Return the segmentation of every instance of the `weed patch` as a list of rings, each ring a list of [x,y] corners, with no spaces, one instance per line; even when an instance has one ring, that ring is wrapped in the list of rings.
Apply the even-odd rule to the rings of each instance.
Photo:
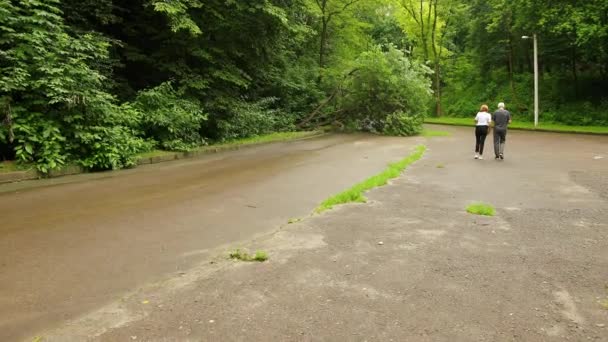
[[[467,206],[466,211],[471,214],[486,216],[494,216],[495,214],[495,209],[493,206],[479,202],[471,204]]]
[[[426,150],[426,146],[421,145],[416,147],[415,152],[398,162],[390,164],[383,172],[371,177],[336,195],[329,198],[320,204],[318,208],[314,211],[317,213],[321,213],[332,208],[337,205],[348,203],[363,203],[367,200],[364,195],[364,192],[374,188],[382,186],[387,184],[389,180],[398,177],[407,167],[421,158]]]
[[[262,262],[267,261],[269,258],[268,254],[264,251],[257,251],[254,255],[250,255],[248,252],[238,249],[237,249],[232,252],[229,254],[230,259],[248,262],[254,262],[252,261]]]

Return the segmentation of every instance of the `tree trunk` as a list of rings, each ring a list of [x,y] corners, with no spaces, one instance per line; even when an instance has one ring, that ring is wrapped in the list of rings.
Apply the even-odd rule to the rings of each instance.
[[[435,61],[435,94],[436,110],[436,114],[438,117],[442,116],[441,99],[441,85],[440,70],[440,66],[439,61]]]
[[[435,112],[436,116],[441,117],[441,77],[440,72],[441,52],[437,52],[437,19],[438,21],[437,4],[438,0],[433,0],[429,6],[429,17],[433,9],[433,23],[431,29],[431,40],[433,56],[435,76],[434,84],[435,100]],[[441,39],[439,43],[441,46],[443,38]]]
[[[320,41],[319,63],[320,68],[323,68],[325,65],[326,44],[327,38],[327,32],[328,24],[327,19],[323,16],[322,23],[322,27]]]
[[[574,92],[576,97],[578,97],[579,90],[578,83],[578,77],[576,63],[577,54],[576,53],[576,46],[574,45],[572,46],[571,57],[571,68],[572,76],[574,83]]]

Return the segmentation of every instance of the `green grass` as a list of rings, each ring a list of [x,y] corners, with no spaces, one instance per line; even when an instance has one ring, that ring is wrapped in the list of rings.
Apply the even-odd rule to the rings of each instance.
[[[229,256],[231,259],[249,262],[257,261],[258,262],[264,262],[268,260],[269,258],[268,254],[264,251],[258,251],[253,255],[248,254],[247,252],[239,249],[234,250],[236,251],[231,252]]]
[[[0,162],[0,173],[7,173],[21,171],[26,171],[32,168],[32,166],[30,165],[25,165],[17,163],[13,161],[2,161],[4,162]]]
[[[254,137],[233,140],[222,143],[214,144],[200,147],[195,151],[203,151],[229,148],[233,147],[249,145],[292,140],[312,136],[323,132],[321,131],[305,131],[303,132],[283,132],[275,133]],[[154,151],[145,152],[138,155],[139,159],[144,159],[174,155],[181,152],[158,150],[152,150]]]
[[[495,210],[493,206],[479,202],[475,202],[477,203],[473,203],[466,207],[466,211],[471,214],[486,216],[494,216],[495,214]]]
[[[439,164],[435,167],[441,169],[445,168],[445,165],[443,164]]]
[[[398,177],[407,167],[421,158],[424,154],[426,150],[425,146],[420,145],[416,147],[415,152],[398,162],[390,164],[384,171],[363,181],[340,193],[327,199],[319,205],[315,212],[320,213],[333,208],[334,206],[342,204],[355,202],[362,203],[366,202],[364,195],[365,192],[371,189],[382,186],[387,184],[388,180]]]
[[[451,133],[444,131],[432,130],[424,129],[422,133],[422,136],[427,137],[443,137],[450,136],[451,134]]]
[[[264,251],[257,251],[254,256],[253,259],[254,261],[263,262],[268,260],[269,258],[268,254]]]
[[[545,131],[552,132],[573,133],[596,134],[608,134],[608,126],[574,126],[545,122],[540,122],[538,127],[535,129],[533,122],[522,122],[515,120],[509,127],[510,129],[523,130]],[[464,118],[443,117],[439,118],[426,118],[424,123],[435,124],[440,124],[462,126],[474,126],[474,122],[473,118]]]
[[[288,220],[288,224],[294,224],[299,222],[303,219],[299,218],[292,218]]]
[[[202,149],[222,147],[231,146],[236,146],[256,144],[291,140],[311,136],[322,132],[320,131],[305,131],[303,132],[283,132],[273,133],[265,135],[247,138],[228,141],[224,143],[207,146],[200,148]]]
[[[139,154],[138,155],[139,158],[142,159],[158,157],[166,156],[170,155],[174,155],[176,152],[167,151],[159,150],[153,150],[151,151]]]

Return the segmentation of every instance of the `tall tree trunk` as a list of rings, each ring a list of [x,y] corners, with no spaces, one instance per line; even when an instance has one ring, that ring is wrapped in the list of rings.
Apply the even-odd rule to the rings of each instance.
[[[423,49],[424,57],[424,62],[426,63],[429,59],[428,42],[428,38],[427,36],[428,34],[425,29],[424,13],[424,9],[423,5],[425,0],[420,0],[420,13],[419,11],[420,18],[419,23],[421,30],[421,37]]]
[[[572,44],[571,55],[571,68],[572,76],[574,83],[574,92],[576,97],[578,97],[579,89],[578,82],[578,78],[576,60],[577,56],[576,45]]]
[[[327,32],[328,24],[327,19],[323,16],[322,23],[322,27],[320,41],[319,62],[319,67],[322,68],[325,66],[326,42],[327,44]]]
[[[513,76],[514,70],[513,71],[514,65],[514,61],[513,63],[514,57],[514,52],[513,45],[512,36],[513,35],[509,34],[508,41],[509,50],[508,55],[508,74],[511,90],[512,88],[512,92],[514,88]]]
[[[439,117],[442,115],[441,98],[441,84],[440,69],[440,65],[438,61],[436,61],[435,66],[435,101],[436,106],[435,111],[437,116]]]
[[[510,31],[509,33],[508,42],[509,49],[508,58],[508,73],[510,89],[511,89],[512,100],[514,104],[519,104],[517,93],[515,89],[514,80],[514,54],[513,37]]]
[[[431,11],[433,12],[433,22],[431,28],[431,42],[433,55],[434,69],[435,75],[434,82],[435,104],[435,113],[438,117],[442,115],[441,102],[441,65],[440,67],[441,60],[442,46],[444,34],[442,32],[441,38],[439,42],[439,52],[437,49],[437,23],[438,19],[437,4],[439,0],[431,0],[431,3],[429,5],[429,16]],[[446,24],[447,27],[447,21]]]

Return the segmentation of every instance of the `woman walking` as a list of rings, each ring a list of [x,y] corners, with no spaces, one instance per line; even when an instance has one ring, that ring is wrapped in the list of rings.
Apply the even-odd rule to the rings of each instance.
[[[483,159],[483,154],[485,141],[487,136],[489,132],[490,124],[492,121],[492,116],[488,112],[488,106],[484,104],[481,107],[480,112],[478,112],[475,118],[476,125],[475,134],[476,138],[475,155],[475,159]]]

